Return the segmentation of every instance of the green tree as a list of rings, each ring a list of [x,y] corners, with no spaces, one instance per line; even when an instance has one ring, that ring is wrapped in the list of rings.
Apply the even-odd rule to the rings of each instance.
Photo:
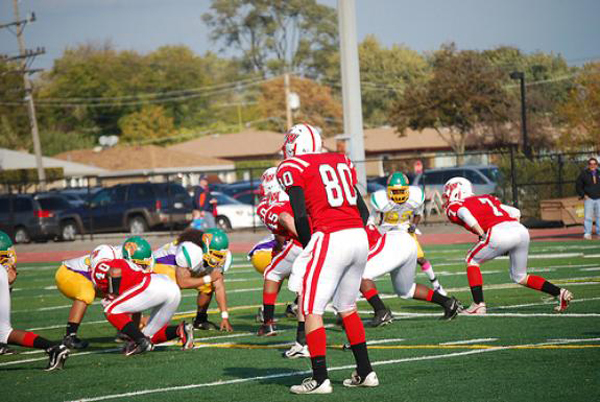
[[[508,103],[499,72],[479,51],[459,51],[452,45],[445,45],[432,55],[432,77],[424,84],[413,84],[408,86],[402,99],[396,103],[391,118],[400,133],[404,133],[407,128],[418,130],[433,128],[446,140],[456,154],[464,154],[468,140],[481,142],[486,131],[495,125],[508,121]]]
[[[335,9],[318,3],[314,0],[213,0],[209,11],[203,15],[203,20],[211,30],[211,40],[222,43],[222,50],[234,48],[242,53],[241,59],[244,67],[249,71],[258,72],[264,76],[268,73],[280,74],[286,70],[293,71],[315,72],[326,60],[328,55],[337,48],[337,18]]]
[[[23,83],[23,77],[20,73],[20,66],[16,63],[0,61],[0,147],[12,149],[28,150],[31,144],[31,132],[29,128],[29,122],[26,105],[23,101],[25,95]]]
[[[134,112],[121,118],[119,123],[122,133],[121,137],[123,141],[136,142],[151,139],[157,139],[167,137],[173,134],[174,130],[173,119],[165,114],[165,110],[160,106],[149,105],[144,107],[138,112]]]
[[[591,146],[600,149],[600,62],[586,64],[582,69],[581,73],[575,78],[575,85],[569,93],[566,102],[562,104],[559,110],[560,115],[564,120],[566,126],[561,137],[561,144],[566,148],[590,147]]]

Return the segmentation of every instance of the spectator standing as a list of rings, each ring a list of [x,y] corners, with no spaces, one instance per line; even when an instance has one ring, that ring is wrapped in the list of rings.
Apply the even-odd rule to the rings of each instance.
[[[600,172],[598,169],[598,160],[593,157],[588,159],[587,168],[581,172],[576,182],[576,190],[581,199],[585,199],[584,206],[584,239],[592,240],[592,228],[594,217],[596,224],[596,234],[600,237]]]
[[[202,176],[199,181],[199,185],[196,189],[193,200],[194,214],[199,215],[203,222],[203,228],[212,228],[216,227],[214,212],[217,201],[212,195],[208,185],[208,181],[206,176]]]

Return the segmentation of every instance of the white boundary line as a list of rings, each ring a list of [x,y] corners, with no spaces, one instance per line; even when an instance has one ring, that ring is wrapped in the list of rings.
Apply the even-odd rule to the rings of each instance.
[[[84,402],[89,402],[121,398],[126,398],[158,393],[189,390],[199,388],[227,385],[279,378],[292,377],[311,374],[311,371],[301,371],[289,373],[280,373],[262,376],[250,377],[224,381],[218,381],[207,383],[192,384],[186,385],[142,390],[118,394],[107,395],[78,399],[75,401]],[[460,352],[415,357],[372,362],[373,366],[391,365],[408,362],[419,361],[433,360],[464,356],[499,351],[515,349],[525,347],[532,347],[596,341],[600,340],[600,338],[590,338],[586,339],[569,340],[554,342],[547,342],[535,344],[526,344],[507,346],[502,346],[486,349],[478,349]],[[345,365],[343,366],[336,366],[328,368],[329,371],[337,371],[354,369],[355,365]]]

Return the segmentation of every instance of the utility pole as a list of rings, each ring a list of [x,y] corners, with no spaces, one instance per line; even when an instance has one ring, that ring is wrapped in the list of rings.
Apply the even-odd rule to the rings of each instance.
[[[524,72],[520,71],[515,71],[510,73],[510,78],[516,80],[520,80],[521,110],[522,134],[523,147],[523,151],[526,157],[530,160],[532,155],[531,150],[529,143],[527,127],[526,102],[526,95],[525,76]]]
[[[21,59],[21,68],[23,76],[25,93],[25,100],[27,103],[27,107],[34,148],[38,178],[41,190],[44,191],[46,187],[46,181],[45,172],[43,167],[41,146],[39,136],[32,86],[28,76],[30,72],[27,68],[28,60],[32,57],[46,52],[43,48],[39,48],[34,51],[30,51],[25,48],[25,44],[23,36],[23,32],[24,28],[27,23],[35,21],[35,14],[32,13],[28,19],[21,20],[18,7],[18,0],[13,0],[13,4],[15,21],[11,23],[0,25],[0,28],[8,28],[11,26],[16,26],[16,32],[14,32],[17,38],[19,49],[19,56],[7,60],[14,60]]]
[[[359,188],[364,195],[366,191],[366,170],[362,113],[360,79],[358,49],[356,29],[356,21],[355,0],[338,0],[338,21],[340,37],[343,108],[344,134],[349,137],[349,157],[355,164],[358,177]]]
[[[284,73],[284,90],[285,94],[286,112],[286,131],[290,129],[291,129],[292,125],[293,125],[292,116],[292,110],[290,100],[290,82],[289,73],[285,72],[287,73]]]

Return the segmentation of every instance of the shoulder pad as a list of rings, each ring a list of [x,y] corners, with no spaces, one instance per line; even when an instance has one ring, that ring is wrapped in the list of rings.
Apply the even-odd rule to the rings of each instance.
[[[371,204],[374,209],[379,212],[386,212],[391,209],[390,202],[388,198],[386,190],[379,190],[373,193],[372,193],[370,198]]]

